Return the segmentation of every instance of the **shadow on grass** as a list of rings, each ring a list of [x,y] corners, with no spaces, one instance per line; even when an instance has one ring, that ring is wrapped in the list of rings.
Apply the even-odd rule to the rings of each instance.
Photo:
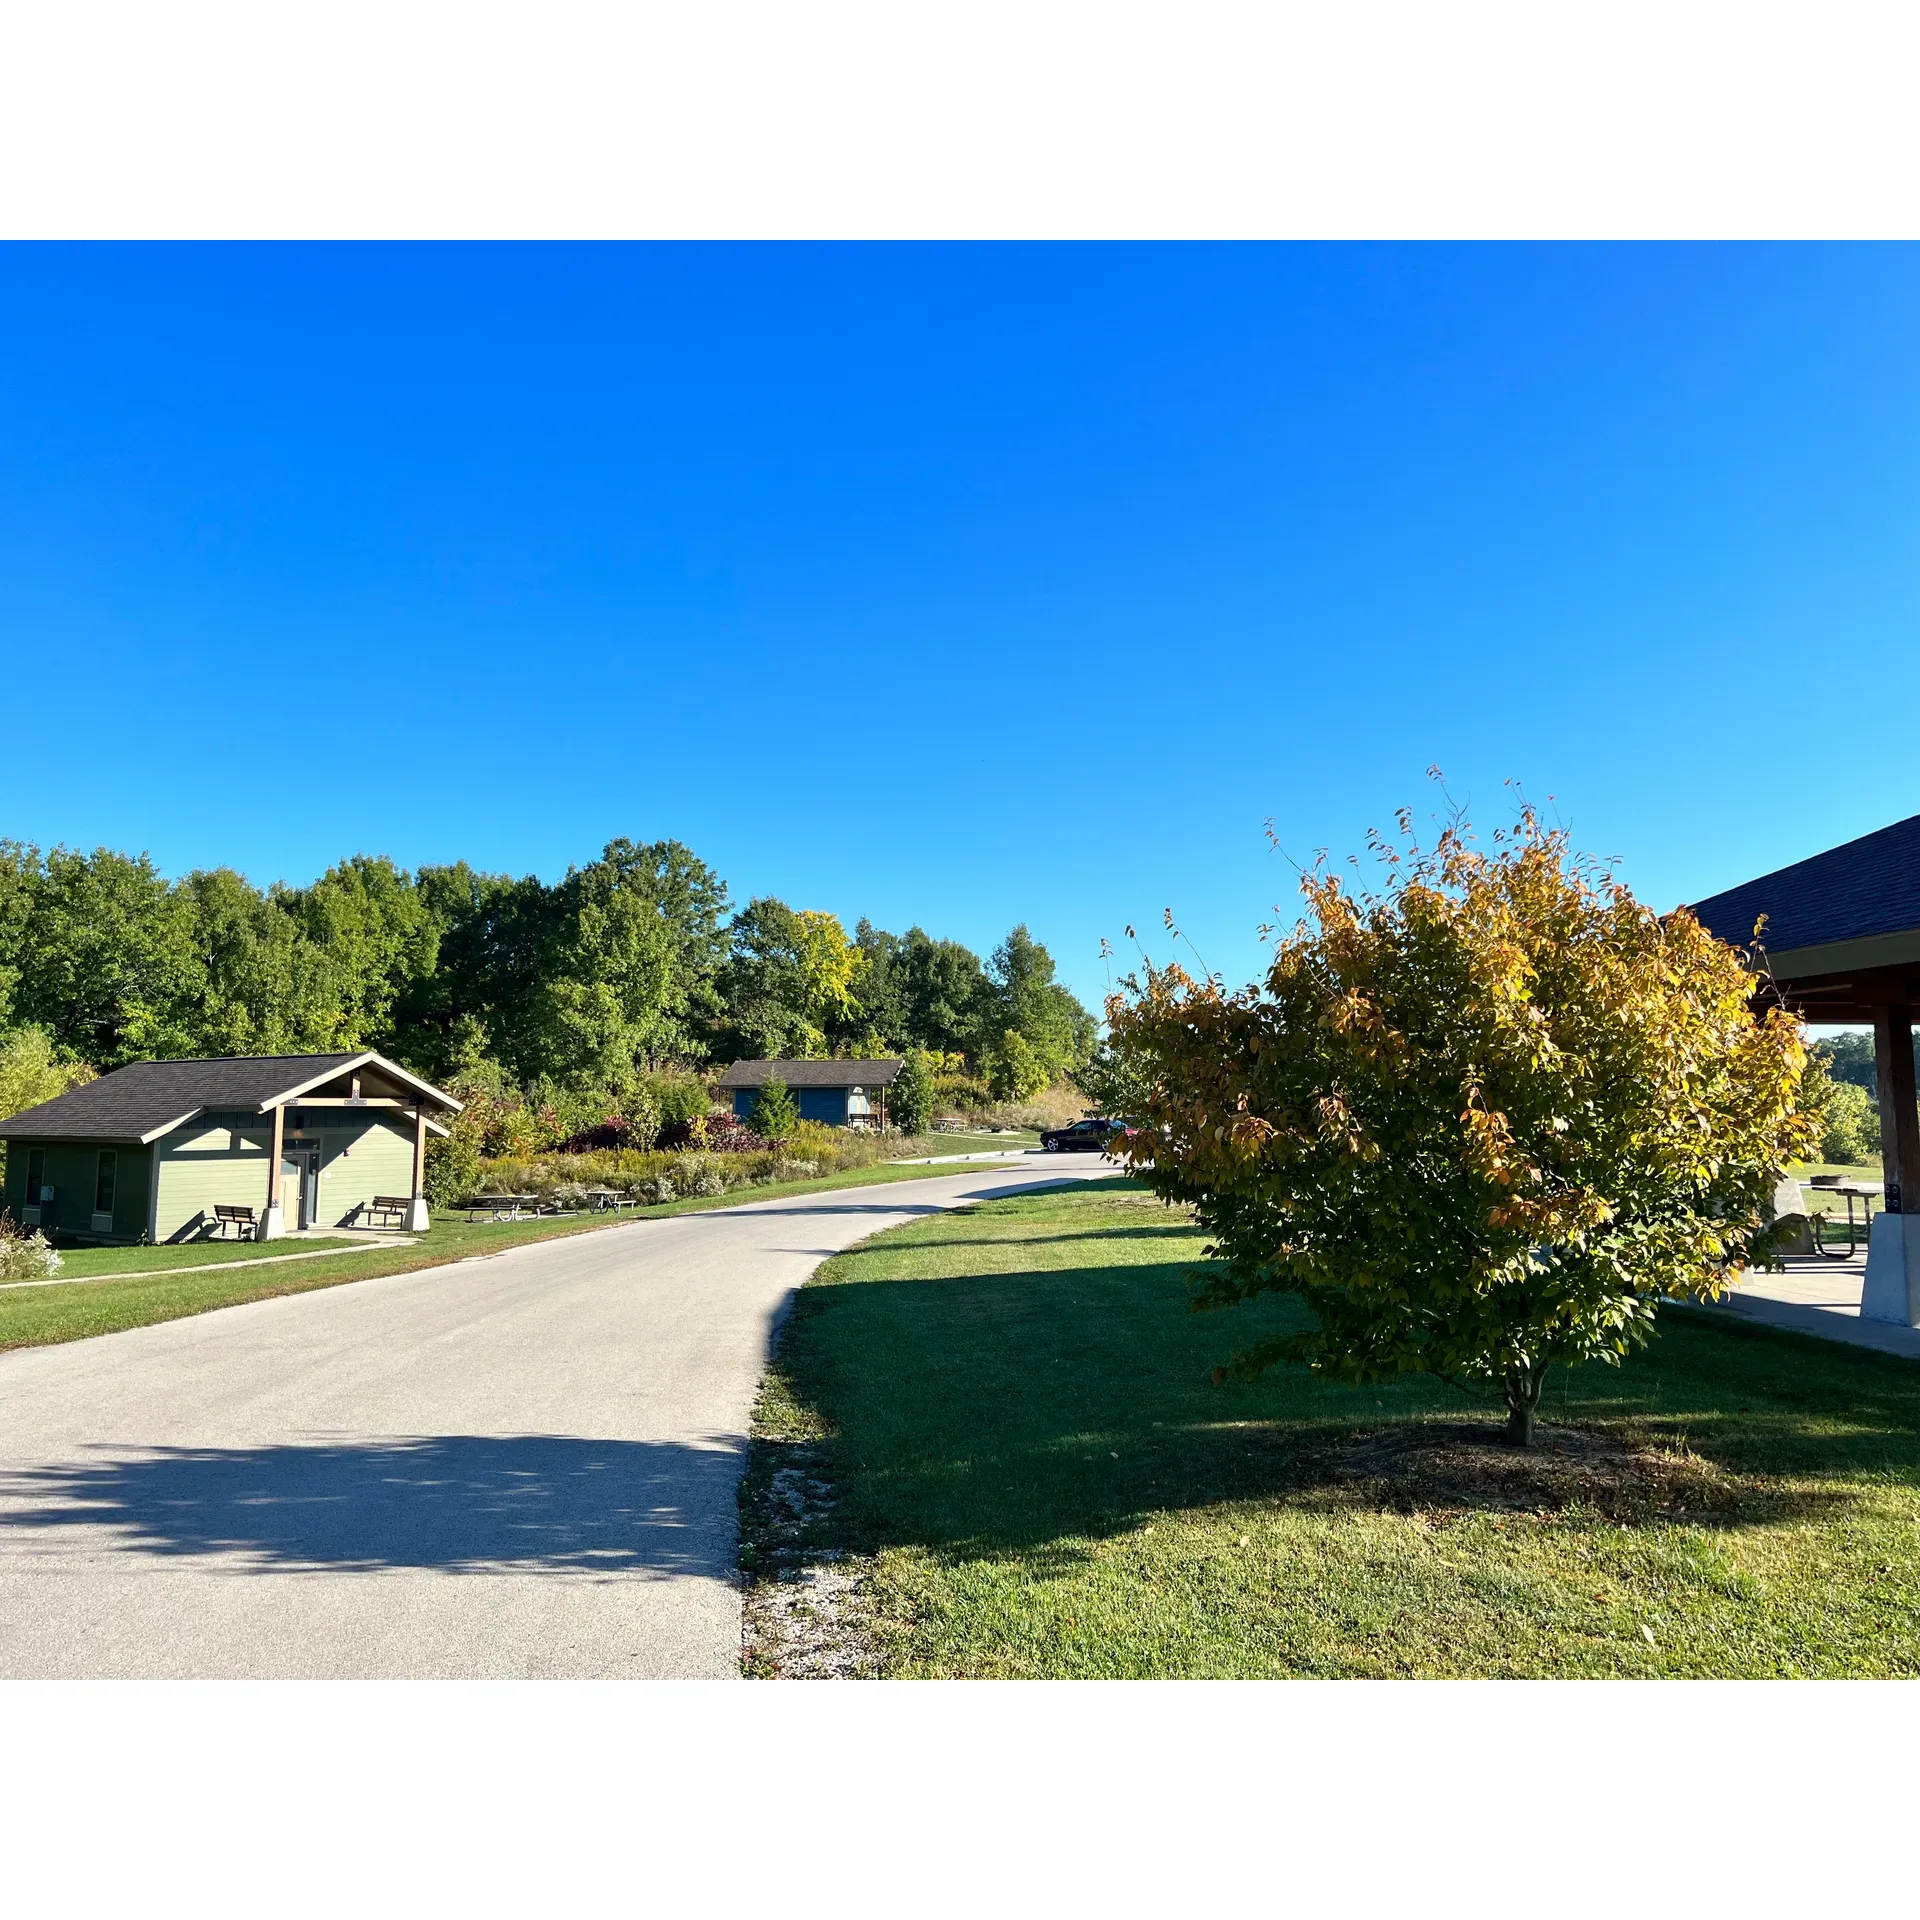
[[[1151,1514],[1247,1501],[1376,1509],[1456,1505],[1586,1507],[1622,1525],[1661,1523],[1678,1509],[1690,1523],[1734,1528],[1830,1514],[1857,1498],[1862,1477],[1920,1480],[1920,1369],[1839,1347],[1812,1353],[1728,1340],[1718,1327],[1674,1326],[1625,1368],[1590,1367],[1559,1378],[1542,1417],[1605,1436],[1614,1454],[1662,1456],[1616,1476],[1506,1470],[1514,1455],[1490,1443],[1488,1491],[1453,1478],[1436,1486],[1352,1458],[1360,1434],[1404,1421],[1499,1424],[1497,1413],[1430,1379],[1348,1390],[1296,1369],[1278,1369],[1251,1385],[1212,1386],[1211,1371],[1233,1349],[1300,1319],[1291,1303],[1261,1302],[1220,1315],[1187,1311],[1189,1263],[1147,1263],[903,1280],[859,1280],[802,1290],[778,1358],[780,1399],[793,1411],[794,1459],[820,1463],[841,1493],[833,1522],[837,1543],[856,1551],[913,1544],[962,1558],[1009,1552],[1077,1555],[1076,1545],[1131,1529]],[[1167,1230],[1143,1227],[1113,1236],[1139,1240]],[[760,1441],[774,1469],[784,1446]]]
[[[85,1544],[132,1556],[204,1556],[227,1562],[234,1571],[296,1568],[334,1570],[431,1569],[452,1573],[506,1570],[560,1573],[732,1574],[738,1449],[552,1437],[430,1436],[246,1448],[155,1449],[0,1474],[0,1534],[94,1533]]]

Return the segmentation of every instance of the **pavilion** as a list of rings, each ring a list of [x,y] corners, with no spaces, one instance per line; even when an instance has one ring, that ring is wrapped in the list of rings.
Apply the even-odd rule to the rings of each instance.
[[[1862,1316],[1920,1326],[1920,1108],[1917,1104],[1912,1032],[1915,1006],[1920,1006],[1920,814],[1696,903],[1690,909],[1716,936],[1755,949],[1769,978],[1755,1004],[1783,1005],[1810,1024],[1871,1025],[1874,1038],[1882,1143],[1885,1212],[1872,1223]]]

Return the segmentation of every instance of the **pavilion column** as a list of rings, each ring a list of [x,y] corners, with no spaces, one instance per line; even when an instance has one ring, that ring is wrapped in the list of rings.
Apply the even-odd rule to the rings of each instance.
[[[1907,1003],[1874,1009],[1876,1076],[1881,1123],[1885,1212],[1873,1220],[1861,1308],[1862,1317],[1912,1326],[1920,1323],[1920,1108],[1917,1104],[1912,1042],[1912,1009]]]
[[[414,1108],[415,1139],[414,1146],[412,1188],[407,1223],[408,1231],[425,1232],[429,1224],[427,1204],[424,1193],[424,1175],[427,1138],[427,1119],[424,1104]]]
[[[1920,1104],[1917,1100],[1912,1043],[1912,1011],[1908,1005],[1892,1005],[1875,1010],[1876,1077],[1881,1125],[1886,1211],[1920,1213]]]
[[[284,1147],[284,1108],[276,1105],[272,1111],[272,1121],[267,1198],[265,1211],[257,1229],[257,1238],[264,1241],[282,1237],[284,1230],[281,1189],[281,1178]]]

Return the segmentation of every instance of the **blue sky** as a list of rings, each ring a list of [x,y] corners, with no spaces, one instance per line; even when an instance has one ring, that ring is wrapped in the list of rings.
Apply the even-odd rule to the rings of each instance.
[[[354,850],[555,876],[615,835],[683,838],[749,895],[991,944],[1023,918],[1089,999],[1105,989],[1098,943],[1173,910],[1210,965],[1241,979],[1259,967],[1258,925],[1294,898],[1264,821],[1294,857],[1353,849],[1403,801],[1426,807],[1431,763],[1490,828],[1517,778],[1656,905],[1703,894],[1920,809],[1908,687],[1920,647],[1920,254],[1909,248],[538,248],[0,249],[0,833],[301,881]]]

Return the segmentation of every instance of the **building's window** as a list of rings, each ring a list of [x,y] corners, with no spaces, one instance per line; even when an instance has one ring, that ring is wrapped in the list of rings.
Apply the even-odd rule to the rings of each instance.
[[[25,1204],[38,1205],[45,1172],[45,1150],[36,1148],[29,1151],[27,1159],[27,1181],[25,1197]]]
[[[114,1190],[117,1154],[111,1150],[99,1153],[94,1209],[95,1213],[112,1214],[114,1205]]]

